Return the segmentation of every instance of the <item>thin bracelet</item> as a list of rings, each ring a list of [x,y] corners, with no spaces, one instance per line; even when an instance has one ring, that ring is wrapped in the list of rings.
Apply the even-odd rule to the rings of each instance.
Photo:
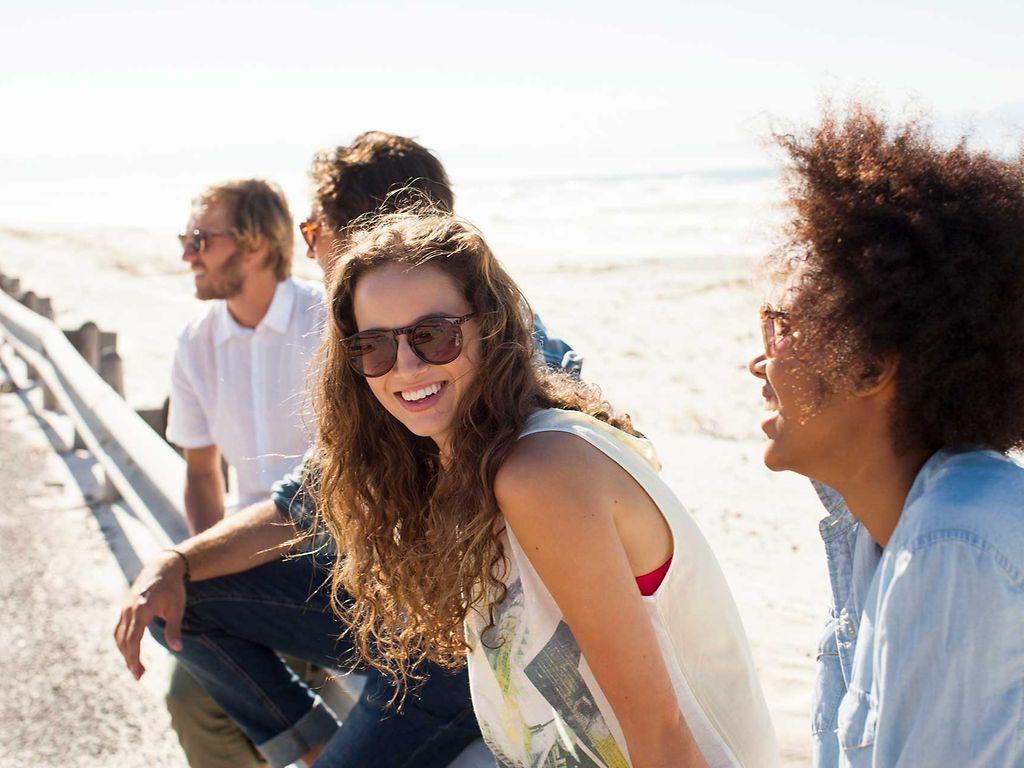
[[[186,555],[177,549],[173,548],[168,548],[163,551],[174,553],[180,557],[184,565],[183,582],[189,582],[191,577],[189,560]]]

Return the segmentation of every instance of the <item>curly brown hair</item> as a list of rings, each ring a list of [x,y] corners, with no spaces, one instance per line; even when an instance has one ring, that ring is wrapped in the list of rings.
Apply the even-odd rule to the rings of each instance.
[[[808,345],[834,375],[841,368],[851,379],[870,374],[873,362],[893,355],[899,362],[890,434],[897,448],[933,450],[958,444],[979,444],[1003,451],[1024,446],[1024,157],[1006,160],[969,148],[965,139],[951,147],[941,145],[919,119],[893,125],[878,111],[856,104],[840,113],[829,107],[820,125],[805,133],[775,136],[789,160],[787,186],[793,216],[787,231],[787,245],[772,260],[777,269],[794,279],[787,299],[794,324],[816,343]]]
[[[342,230],[352,221],[367,214],[395,212],[426,198],[438,210],[451,211],[454,204],[454,197],[448,177],[439,160],[424,147],[412,139],[377,131],[361,133],[350,145],[322,151],[315,155],[309,172],[312,184],[315,213],[324,217],[326,224],[336,232]]]
[[[499,538],[504,526],[492,489],[496,473],[512,449],[531,411],[553,407],[583,411],[632,433],[629,417],[614,413],[596,390],[570,377],[547,371],[534,357],[531,310],[521,292],[475,229],[449,214],[406,212],[388,215],[354,236],[345,264],[333,278],[329,291],[330,320],[319,354],[319,381],[315,393],[318,430],[317,505],[319,522],[327,528],[343,554],[332,574],[332,604],[351,630],[355,646],[364,660],[396,681],[396,698],[404,694],[407,683],[418,679],[416,668],[425,658],[448,667],[462,664],[467,647],[462,624],[471,607],[487,612],[505,597],[502,579],[507,565]],[[459,404],[453,425],[449,459],[443,467],[435,442],[413,434],[383,408],[366,383],[348,364],[342,340],[357,331],[352,300],[358,281],[369,272],[391,263],[440,269],[458,285],[478,318],[482,346],[477,376]]]

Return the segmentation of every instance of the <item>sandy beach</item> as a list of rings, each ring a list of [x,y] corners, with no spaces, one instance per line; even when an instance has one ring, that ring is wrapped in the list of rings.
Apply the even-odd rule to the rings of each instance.
[[[760,347],[757,312],[763,288],[754,282],[756,260],[750,254],[682,260],[656,256],[590,263],[573,260],[529,258],[518,261],[500,242],[492,244],[552,330],[570,341],[585,357],[584,378],[599,385],[614,404],[632,414],[638,427],[654,441],[662,460],[664,476],[696,519],[722,563],[747,628],[787,765],[810,765],[809,705],[814,675],[814,654],[827,607],[827,575],[816,521],[823,515],[809,484],[800,477],[769,473],[761,463],[760,386],[746,371],[746,362]],[[138,408],[158,406],[166,395],[175,334],[204,307],[191,296],[191,280],[179,262],[172,234],[144,230],[93,232],[4,228],[0,230],[0,271],[21,278],[22,289],[52,297],[59,324],[70,329],[89,319],[118,333],[129,403]],[[316,280],[318,272],[300,253],[296,260],[298,273]],[[127,675],[111,680],[111,685],[133,685]]]

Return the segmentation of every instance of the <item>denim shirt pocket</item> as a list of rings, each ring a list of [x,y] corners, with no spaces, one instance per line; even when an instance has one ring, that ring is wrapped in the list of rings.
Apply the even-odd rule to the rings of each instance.
[[[870,695],[852,686],[843,699],[838,712],[838,739],[843,752],[871,747],[874,745],[877,719],[877,707]]]
[[[827,622],[817,650],[817,671],[812,706],[812,734],[835,733],[838,709],[846,689],[839,656],[836,633],[838,618],[833,610]]]

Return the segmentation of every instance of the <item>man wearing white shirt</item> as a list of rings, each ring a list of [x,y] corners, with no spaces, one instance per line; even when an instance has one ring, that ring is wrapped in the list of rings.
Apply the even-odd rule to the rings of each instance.
[[[209,309],[181,332],[174,360],[167,439],[184,449],[187,470],[184,505],[192,534],[206,529],[223,516],[224,494],[220,466],[221,455],[237,470],[238,504],[242,507],[268,498],[271,486],[291,469],[312,443],[304,388],[306,370],[316,348],[323,317],[323,287],[290,278],[294,227],[282,192],[262,180],[233,181],[209,188],[195,200],[186,234],[182,235],[183,259],[192,269],[197,299],[212,300]]]
[[[181,239],[184,260],[193,272],[196,297],[211,304],[204,314],[188,324],[179,336],[173,365],[167,439],[183,449],[186,463],[185,506],[190,532],[194,535],[214,525],[224,516],[225,498],[221,456],[236,469],[239,509],[269,497],[272,485],[291,470],[313,442],[305,392],[305,373],[317,346],[324,315],[322,286],[292,279],[293,221],[281,190],[263,180],[241,180],[211,186],[193,201],[192,215]],[[192,768],[254,767],[263,761],[244,734],[180,665],[175,667],[166,699],[175,730]],[[290,659],[294,670],[303,675],[308,666]]]

